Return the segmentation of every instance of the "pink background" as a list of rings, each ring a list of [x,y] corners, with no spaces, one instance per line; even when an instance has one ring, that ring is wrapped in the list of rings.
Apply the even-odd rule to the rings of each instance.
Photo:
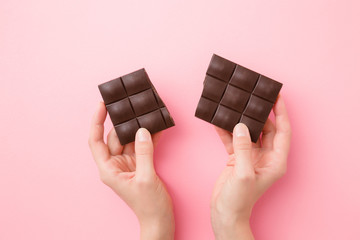
[[[297,1],[280,0],[258,1],[95,1],[1,0],[0,5],[0,77],[1,83],[0,106],[1,110],[0,131],[0,239],[138,239],[140,230],[135,216],[115,194],[101,183],[87,144],[89,123],[97,103],[101,98],[97,88],[98,84],[140,68],[145,67],[158,91],[166,103],[176,122],[176,127],[166,131],[156,151],[156,166],[159,174],[167,184],[175,205],[176,223],[176,239],[214,239],[210,224],[209,203],[213,185],[227,158],[225,151],[212,126],[194,117],[195,108],[201,92],[204,75],[212,54],[215,53],[267,75],[284,83],[282,93],[286,101],[293,128],[293,138],[287,175],[270,189],[256,205],[252,219],[253,232],[258,239],[359,239],[360,192],[358,187],[360,162],[358,142],[359,126],[360,10],[358,1],[313,0]],[[112,124],[107,120],[107,130]]]

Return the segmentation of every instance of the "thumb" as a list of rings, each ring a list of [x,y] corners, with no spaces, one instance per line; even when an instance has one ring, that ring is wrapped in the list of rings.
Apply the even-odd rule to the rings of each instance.
[[[248,175],[248,174],[253,172],[253,168],[251,160],[251,155],[252,145],[250,137],[249,131],[246,125],[242,123],[238,123],[234,128],[233,135],[233,143],[235,159],[235,169],[239,176]]]
[[[150,133],[147,129],[143,128],[139,128],[136,134],[135,141],[135,145],[136,167],[136,172],[137,176],[142,177],[148,177],[150,176],[155,172],[153,162],[153,146],[152,139]]]

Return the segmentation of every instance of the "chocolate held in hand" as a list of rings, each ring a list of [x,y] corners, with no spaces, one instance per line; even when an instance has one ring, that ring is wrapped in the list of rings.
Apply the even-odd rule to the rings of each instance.
[[[156,91],[147,74],[144,68],[139,70],[99,85],[99,89],[121,144],[121,146],[134,141],[136,132],[141,127],[146,128],[152,134],[168,128],[174,126],[175,124],[166,107]]]
[[[257,141],[283,84],[276,81],[232,62],[219,56],[214,54],[209,65],[206,75],[202,94],[196,110],[195,116],[222,128],[232,132],[235,125],[240,122],[245,124],[249,129],[252,142]]]

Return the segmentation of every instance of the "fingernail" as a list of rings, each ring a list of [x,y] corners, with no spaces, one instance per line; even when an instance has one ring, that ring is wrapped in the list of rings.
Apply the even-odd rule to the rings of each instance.
[[[140,128],[138,131],[136,137],[137,135],[137,140],[140,142],[145,142],[150,141],[150,136],[149,132],[145,129],[144,128]]]
[[[236,137],[239,137],[246,136],[246,129],[244,124],[240,123],[236,125],[234,131]]]

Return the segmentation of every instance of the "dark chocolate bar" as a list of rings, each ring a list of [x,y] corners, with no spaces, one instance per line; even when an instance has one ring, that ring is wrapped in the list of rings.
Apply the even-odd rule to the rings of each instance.
[[[175,124],[168,110],[156,91],[147,74],[144,68],[139,70],[118,78],[112,80],[99,85],[99,89],[121,144],[124,145],[134,141],[136,132],[141,127],[146,128],[152,134],[174,126]]]
[[[196,110],[195,116],[226,130],[232,132],[236,124],[240,122],[245,124],[249,129],[252,142],[257,141],[267,119],[280,91],[282,84],[267,77],[214,54],[209,65],[204,82],[203,91]]]

